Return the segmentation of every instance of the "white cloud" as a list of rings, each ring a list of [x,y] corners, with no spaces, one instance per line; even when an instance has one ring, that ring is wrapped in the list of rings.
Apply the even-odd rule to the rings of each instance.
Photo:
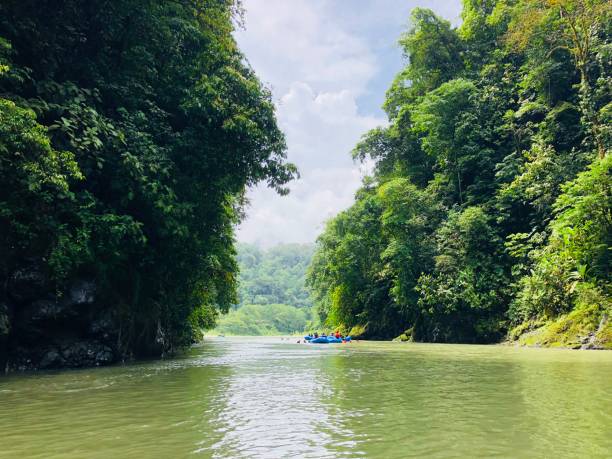
[[[322,229],[324,222],[351,204],[362,177],[361,167],[352,162],[350,152],[364,132],[387,122],[378,106],[382,103],[387,86],[401,65],[401,53],[395,44],[401,32],[405,30],[409,11],[415,6],[428,6],[456,22],[461,0],[440,1],[354,0],[243,0],[246,11],[246,29],[235,33],[238,43],[261,79],[271,87],[276,102],[278,121],[287,138],[289,160],[298,166],[302,178],[290,184],[291,194],[282,198],[262,185],[249,191],[251,205],[247,210],[247,219],[238,227],[237,236],[240,241],[268,246],[283,242],[312,242]]]
[[[236,37],[243,51],[264,81],[271,84],[276,95],[281,96],[287,92],[291,84],[299,80],[326,91],[349,90],[356,94],[363,90],[368,81],[376,71],[376,60],[363,38],[347,33],[335,24],[327,8],[328,2],[320,0],[246,0],[244,4],[246,11],[246,30],[237,31]]]
[[[309,180],[299,180],[293,187],[293,191],[290,195],[280,199],[270,190],[263,187],[258,187],[251,192],[251,198],[260,202],[265,202],[269,205],[257,205],[251,208],[248,219],[241,225],[239,232],[240,241],[255,243],[264,246],[269,246],[279,242],[312,242],[322,230],[324,222],[352,203],[354,190],[359,186],[361,180],[359,171],[345,168],[339,168],[322,171],[314,171]],[[311,189],[313,185],[317,185],[317,189]]]
[[[287,137],[290,160],[298,164],[302,177],[290,185],[291,194],[282,198],[263,186],[258,186],[248,194],[253,205],[248,209],[248,217],[239,228],[238,235],[239,240],[269,246],[279,242],[312,242],[320,232],[325,221],[352,203],[354,193],[361,183],[362,172],[359,165],[352,162],[349,153],[362,134],[375,126],[384,123],[383,119],[358,115],[354,96],[348,90],[316,94],[308,84],[297,81],[279,101],[277,111],[280,125]]]
[[[370,129],[385,122],[384,119],[370,116],[363,116],[358,113],[355,96],[349,91],[315,93],[309,85],[303,82],[296,82],[279,101],[277,111],[280,127],[286,133],[290,159],[297,162],[306,178],[312,169],[342,166],[353,167],[349,153],[361,135]]]

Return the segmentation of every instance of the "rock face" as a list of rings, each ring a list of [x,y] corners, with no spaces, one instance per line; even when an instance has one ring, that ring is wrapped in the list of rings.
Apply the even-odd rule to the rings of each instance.
[[[511,332],[510,340],[522,345],[538,347],[557,347],[575,349],[603,349],[612,350],[612,322],[609,318],[608,308],[604,305],[595,304],[577,309],[548,322],[536,322],[519,327]]]
[[[34,267],[14,273],[10,278],[4,294],[0,298],[0,371],[15,369],[19,370],[92,366],[109,364],[118,360],[116,328],[111,318],[106,315],[104,307],[96,303],[96,285],[94,280],[84,278],[74,280],[58,292],[56,287],[44,277],[43,271]]]
[[[50,347],[42,357],[38,363],[38,367],[44,369],[51,368],[72,367],[91,366],[108,364],[114,362],[114,354],[112,348],[98,342],[92,341],[78,341]]]

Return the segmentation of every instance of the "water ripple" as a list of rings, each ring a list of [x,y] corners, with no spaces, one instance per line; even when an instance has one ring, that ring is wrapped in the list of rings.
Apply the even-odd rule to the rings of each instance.
[[[612,353],[552,351],[478,346],[400,345],[393,343],[354,343],[350,345],[318,346],[300,345],[277,339],[224,339],[209,340],[179,358],[99,369],[9,376],[0,380],[0,457],[100,457],[192,457],[234,458],[325,457],[348,458],[463,457],[612,457]]]

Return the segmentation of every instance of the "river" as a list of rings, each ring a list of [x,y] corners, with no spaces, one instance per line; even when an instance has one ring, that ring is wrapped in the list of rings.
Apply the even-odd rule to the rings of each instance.
[[[444,345],[357,342],[339,345],[300,345],[277,338],[211,338],[179,358],[84,370],[11,375],[0,378],[0,457],[89,458],[265,457],[398,458],[415,457],[612,458],[612,352],[547,350],[491,346]]]

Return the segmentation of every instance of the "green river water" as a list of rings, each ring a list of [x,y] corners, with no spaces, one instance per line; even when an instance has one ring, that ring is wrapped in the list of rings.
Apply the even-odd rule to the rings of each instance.
[[[340,345],[300,345],[277,338],[213,338],[196,347],[180,358],[85,370],[11,375],[0,378],[0,457],[89,458],[265,457],[390,458],[423,457],[612,458],[612,352],[546,350],[490,346],[439,345],[359,342]]]

